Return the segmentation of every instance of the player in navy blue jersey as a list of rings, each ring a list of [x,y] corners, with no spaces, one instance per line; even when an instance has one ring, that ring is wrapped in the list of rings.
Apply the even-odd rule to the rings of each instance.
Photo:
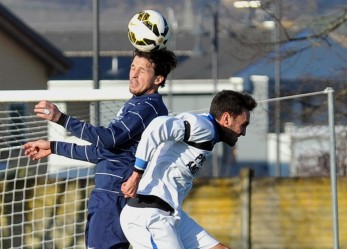
[[[91,145],[80,145],[57,141],[47,141],[41,140],[26,143],[23,147],[26,155],[35,160],[48,156],[52,153],[74,159],[86,161],[96,164],[95,173],[95,185],[88,202],[88,217],[85,235],[87,248],[104,249],[119,249],[128,248],[129,244],[121,229],[119,221],[120,213],[127,201],[121,190],[121,186],[129,177],[132,173],[135,160],[135,153],[143,131],[152,120],[159,116],[168,115],[168,111],[158,91],[159,87],[163,87],[168,74],[176,67],[177,61],[174,53],[165,49],[152,52],[143,52],[135,50],[130,69],[129,77],[130,81],[129,90],[134,96],[127,101],[117,115],[107,127],[99,126],[97,127],[62,113],[53,103],[46,101],[40,101],[35,107],[34,111],[38,117],[60,124],[75,136],[89,142]]]

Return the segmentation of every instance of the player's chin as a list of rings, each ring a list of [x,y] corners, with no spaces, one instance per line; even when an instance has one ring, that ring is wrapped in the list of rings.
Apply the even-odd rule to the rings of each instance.
[[[130,85],[129,89],[130,93],[136,96],[142,95],[142,93],[137,87]]]
[[[140,96],[146,94],[150,93],[145,90],[139,89],[134,89],[130,88],[130,93],[134,95],[135,96]]]

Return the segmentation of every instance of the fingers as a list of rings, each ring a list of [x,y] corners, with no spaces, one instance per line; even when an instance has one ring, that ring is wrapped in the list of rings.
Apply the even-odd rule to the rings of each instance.
[[[133,197],[127,194],[124,194],[123,192],[124,197],[127,198],[131,198]]]
[[[47,101],[40,101],[39,103],[35,105],[34,110],[35,113],[44,114],[49,115],[53,107],[53,104]]]
[[[29,143],[31,142],[27,143],[23,145],[22,144],[22,148],[26,150],[27,149],[31,147],[31,143]]]
[[[31,142],[29,142],[23,145],[22,144],[22,148],[25,150],[25,154],[29,153],[35,150],[35,147],[33,143]]]
[[[27,143],[25,144],[21,147],[25,150],[24,153],[26,155],[30,158],[34,160],[37,160],[41,158],[38,155],[38,150],[39,152],[38,148],[35,147],[31,144],[33,143]]]
[[[41,152],[40,154],[40,149],[35,142],[29,142],[25,144],[21,147],[24,149],[24,154],[30,158],[34,160],[36,160],[40,159],[44,157],[44,154],[43,156]]]
[[[35,108],[40,108],[53,107],[54,105],[54,104],[46,100],[42,100],[38,102],[35,106]]]
[[[136,197],[136,191],[133,190],[133,187],[132,189],[130,185],[128,188],[127,182],[124,182],[121,187],[121,190],[125,198],[132,198]]]
[[[38,117],[49,120],[51,120],[53,117],[52,106],[51,108],[49,104],[40,104],[41,102],[39,104],[35,106],[34,111]]]
[[[34,111],[38,117],[51,121],[56,121],[60,116],[60,112],[58,108],[52,103],[48,101],[40,101],[39,103],[35,105],[34,110]]]
[[[121,190],[124,195],[124,196],[128,194],[128,190],[126,185],[127,185],[125,181],[121,186]]]
[[[136,196],[136,194],[124,194],[123,192],[124,197],[127,198],[135,198]]]

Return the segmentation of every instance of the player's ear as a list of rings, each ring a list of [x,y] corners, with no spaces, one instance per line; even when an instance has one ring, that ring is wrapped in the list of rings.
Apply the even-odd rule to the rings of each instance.
[[[156,76],[155,80],[155,84],[161,85],[160,84],[165,80],[164,76],[160,75],[159,75],[157,76]]]
[[[232,116],[229,114],[231,113],[225,112],[221,115],[220,121],[219,123],[223,126],[227,127],[231,125],[232,121]]]

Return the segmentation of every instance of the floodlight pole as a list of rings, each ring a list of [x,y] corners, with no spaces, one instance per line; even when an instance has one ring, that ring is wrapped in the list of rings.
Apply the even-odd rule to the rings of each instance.
[[[210,35],[210,39],[211,61],[211,75],[213,86],[212,95],[215,95],[218,91],[218,76],[219,66],[218,62],[219,44],[218,32],[219,20],[219,16],[218,12],[219,4],[214,5],[210,4],[207,4],[202,7],[204,8],[208,8],[209,13],[211,18],[211,29],[209,33]],[[201,56],[204,54],[204,50],[202,49],[201,40],[201,36],[207,34],[207,33],[202,26],[203,9],[201,9],[197,17],[197,25],[195,31],[195,44],[192,52],[194,56]]]
[[[211,65],[213,85],[213,95],[216,95],[218,92],[218,52],[219,48],[218,33],[218,10],[219,6],[218,4],[214,5],[209,4],[208,6],[211,14],[211,28],[210,35],[211,57]],[[220,143],[215,145],[215,151],[213,155],[213,176],[216,177],[220,176],[220,162],[221,164],[219,157],[223,152],[223,145],[224,144]]]
[[[278,98],[280,97],[281,79],[281,64],[280,41],[281,35],[280,31],[281,31],[280,23],[281,19],[280,9],[280,1],[275,2],[274,10],[275,18],[278,18],[275,21],[274,35],[275,49],[274,73],[275,89],[275,97]],[[280,117],[281,110],[281,106],[280,101],[275,101],[275,122],[276,144],[276,159],[275,176],[280,178],[281,174],[281,156],[280,158],[281,150],[281,143],[280,139],[281,131],[281,115]]]
[[[172,49],[174,51],[177,49],[176,44],[176,35],[178,27],[178,25],[174,10],[174,9],[170,7],[168,8],[167,9],[169,22],[171,25],[172,29],[170,41],[171,41]],[[168,86],[168,104],[169,110],[173,110],[173,97],[172,84],[174,72],[171,72],[169,75]]]
[[[93,0],[93,87],[94,89],[98,89],[100,88],[99,81],[99,30],[99,0]],[[97,126],[100,124],[99,116],[100,110],[99,101],[96,101],[92,104],[91,109],[91,122],[94,122],[94,125]]]
[[[213,5],[215,6],[210,6],[212,14],[211,35],[211,44],[212,68],[213,88],[213,93],[217,95],[218,89],[218,52],[219,48],[218,33],[218,5]]]
[[[219,21],[218,23],[219,16],[218,14],[219,4],[212,4],[210,3],[203,6],[203,8],[207,7],[211,18],[210,42],[211,56],[211,75],[213,86],[212,97],[217,94],[218,90],[218,73],[219,69],[218,58],[219,48],[218,29]],[[201,56],[204,52],[201,45],[201,36],[206,33],[202,26],[202,20],[203,10],[201,9],[197,17],[197,26],[195,32],[196,36],[195,45],[193,51],[193,55],[197,56]],[[212,173],[213,177],[219,177],[219,163],[220,165],[219,155],[222,154],[223,146],[221,142],[220,144],[216,144],[213,155],[212,160]]]

